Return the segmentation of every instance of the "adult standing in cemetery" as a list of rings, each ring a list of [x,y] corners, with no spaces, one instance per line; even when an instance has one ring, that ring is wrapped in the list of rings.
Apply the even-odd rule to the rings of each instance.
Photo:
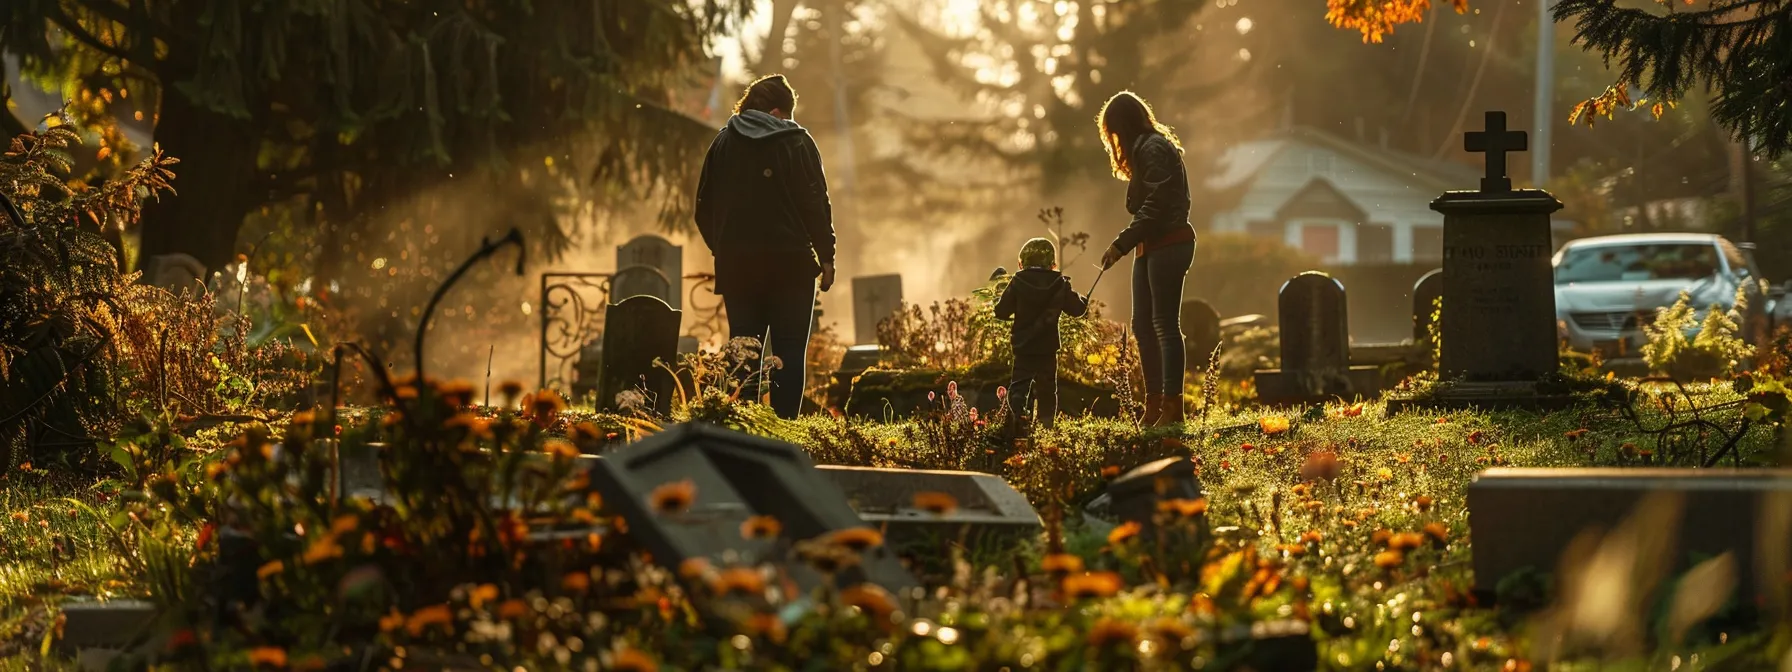
[[[1180,424],[1184,418],[1183,389],[1186,356],[1179,318],[1184,282],[1193,260],[1197,236],[1188,220],[1190,196],[1180,142],[1172,129],[1158,121],[1148,103],[1132,92],[1122,91],[1106,101],[1096,119],[1114,176],[1129,183],[1125,207],[1132,220],[1103,254],[1103,269],[1110,268],[1129,252],[1135,253],[1132,287],[1132,326],[1138,340],[1147,394],[1144,423],[1159,427]]]
[[[835,236],[821,157],[812,136],[793,120],[798,96],[782,75],[769,75],[750,83],[735,107],[735,113],[713,141],[704,160],[695,206],[695,223],[715,259],[716,278],[715,291],[723,297],[731,336],[762,339],[781,365],[770,373],[772,407],[782,417],[795,418],[802,409],[805,363],[816,291],[828,291],[834,283]],[[757,383],[757,370],[744,374]]]

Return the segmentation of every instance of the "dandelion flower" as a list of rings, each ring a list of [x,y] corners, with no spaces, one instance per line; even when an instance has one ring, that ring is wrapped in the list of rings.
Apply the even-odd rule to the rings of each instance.
[[[663,484],[655,488],[649,495],[649,504],[651,509],[660,514],[676,514],[681,513],[688,509],[694,502],[696,490],[695,484],[689,479]]]
[[[1287,432],[1291,427],[1291,421],[1285,416],[1275,415],[1277,416],[1266,416],[1260,419],[1259,426],[1263,434],[1268,435],[1275,435]]]
[[[1088,641],[1091,646],[1100,649],[1116,646],[1130,646],[1135,642],[1138,636],[1137,628],[1127,621],[1111,618],[1102,618],[1095,623],[1088,635]]]
[[[883,544],[883,537],[880,532],[867,528],[848,528],[831,532],[825,539],[826,543],[857,552],[861,552]]]
[[[948,494],[941,492],[921,492],[914,495],[913,504],[915,508],[940,516],[948,515],[956,510],[958,503],[955,498]]]
[[[781,533],[781,523],[773,516],[762,515],[749,517],[741,526],[741,536],[748,540],[775,538]]]
[[[1062,588],[1065,595],[1074,599],[1104,598],[1117,594],[1122,584],[1118,575],[1112,572],[1087,572],[1079,575],[1068,576],[1062,580]]]

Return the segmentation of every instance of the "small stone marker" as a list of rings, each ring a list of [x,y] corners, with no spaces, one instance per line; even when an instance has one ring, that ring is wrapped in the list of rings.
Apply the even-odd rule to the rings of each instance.
[[[817,538],[841,530],[871,527],[853,510],[839,486],[821,473],[804,451],[795,445],[699,423],[681,424],[603,456],[591,471],[591,482],[627,524],[630,537],[642,544],[660,566],[676,569],[687,559],[702,558],[717,567],[759,561],[784,562],[787,544]],[[860,564],[836,578],[836,586],[871,581],[896,594],[917,584],[888,548],[880,546],[863,551]],[[690,505],[681,512],[656,512],[648,499],[658,487],[688,480],[694,488]],[[779,538],[744,539],[741,526],[752,516],[771,516],[781,524]],[[782,566],[803,591],[823,585],[824,577],[806,564],[795,562]]]
[[[1148,538],[1154,537],[1159,502],[1177,499],[1195,500],[1205,495],[1191,459],[1181,457],[1169,457],[1150,462],[1129,470],[1108,484],[1105,492],[1085,506],[1085,512],[1098,518],[1121,522],[1133,522],[1141,525],[1141,534]]]
[[[618,395],[629,390],[644,393],[646,406],[663,414],[669,410],[674,386],[673,375],[655,361],[663,362],[664,366],[676,367],[681,313],[656,297],[635,295],[607,308],[603,341],[603,367],[599,378],[597,407],[601,409],[618,409]]]
[[[635,237],[617,248],[617,259],[618,279],[622,275],[621,271],[638,266],[654,269],[670,284],[665,294],[644,292],[666,301],[673,309],[682,309],[682,289],[683,283],[682,248],[657,235],[646,234]],[[629,298],[633,294],[617,294],[613,292],[611,299],[613,303]]]
[[[1678,518],[1642,521],[1646,528],[1668,535],[1671,550],[1660,560],[1669,564],[1669,576],[1690,566],[1695,556],[1713,557],[1729,551],[1737,562],[1737,586],[1745,604],[1784,586],[1787,560],[1792,554],[1792,469],[1552,468],[1494,468],[1478,474],[1468,487],[1467,501],[1473,548],[1472,559],[1477,593],[1493,594],[1501,580],[1526,567],[1546,573],[1558,572],[1564,551],[1584,532],[1595,528],[1609,532],[1633,515],[1646,496],[1663,493],[1681,496]]]
[[[880,322],[901,311],[903,302],[902,277],[898,274],[856,277],[852,281],[855,335],[855,345],[878,344],[877,328]]]
[[[1039,517],[1028,501],[1002,478],[979,472],[871,468],[867,467],[821,466],[818,471],[842,490],[859,516],[869,525],[886,531],[886,543],[897,549],[929,548],[935,551],[944,543],[956,543],[962,534],[968,543],[979,547],[1035,538],[1044,529]],[[943,493],[956,501],[956,508],[943,515],[915,508],[916,493]]]
[[[1279,292],[1279,313],[1281,366],[1280,370],[1258,371],[1255,378],[1259,399],[1267,404],[1319,403],[1332,398],[1372,394],[1379,390],[1379,372],[1373,367],[1351,367],[1346,292],[1342,284],[1327,274],[1310,271],[1298,275],[1286,282]]]
[[[55,643],[63,651],[76,651],[95,648],[119,650],[134,643],[135,638],[148,633],[158,613],[154,605],[149,602],[129,599],[101,601],[78,598],[57,606],[65,619],[60,636]]]
[[[1487,131],[1466,134],[1465,149],[1487,153],[1487,172],[1479,192],[1448,192],[1431,203],[1432,209],[1444,214],[1443,298],[1451,318],[1443,322],[1440,374],[1446,380],[1459,378],[1471,382],[1533,382],[1558,370],[1550,214],[1564,206],[1551,195],[1541,190],[1513,190],[1505,173],[1505,152],[1525,150],[1525,133],[1505,130],[1505,115],[1499,111],[1486,113]]]
[[[1428,352],[1434,315],[1438,309],[1437,302],[1442,296],[1442,269],[1437,269],[1427,273],[1416,282],[1412,291],[1413,343],[1425,347]]]
[[[1183,301],[1181,308],[1181,323],[1185,338],[1186,366],[1190,371],[1205,371],[1214,349],[1221,343],[1221,316],[1213,306],[1203,299],[1196,298]]]

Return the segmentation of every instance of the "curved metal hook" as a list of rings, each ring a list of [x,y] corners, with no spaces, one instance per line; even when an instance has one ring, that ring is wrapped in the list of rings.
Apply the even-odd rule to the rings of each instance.
[[[482,237],[482,246],[452,273],[437,290],[426,305],[417,328],[414,345],[414,365],[419,385],[424,381],[424,347],[428,328],[437,305],[453,285],[476,263],[491,256],[507,245],[515,245],[520,252],[514,269],[517,276],[523,275],[526,252],[521,232],[513,226],[506,236],[495,242],[490,242]]]
[[[27,224],[22,213],[4,191],[0,191],[0,206],[9,217],[15,226],[21,228],[25,228]]]

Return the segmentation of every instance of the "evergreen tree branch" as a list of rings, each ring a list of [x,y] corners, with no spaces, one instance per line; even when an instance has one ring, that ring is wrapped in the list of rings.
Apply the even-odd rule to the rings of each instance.
[[[125,62],[131,62],[134,56],[121,47],[108,44],[87,30],[80,22],[58,8],[48,12],[46,17],[60,29],[85,46],[99,52],[113,57]]]

